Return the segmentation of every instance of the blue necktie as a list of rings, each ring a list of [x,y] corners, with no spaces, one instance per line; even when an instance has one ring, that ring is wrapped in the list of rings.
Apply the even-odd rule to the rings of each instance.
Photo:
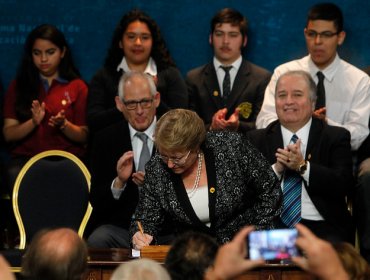
[[[286,170],[284,178],[283,193],[283,210],[281,216],[282,221],[287,227],[292,228],[301,220],[301,199],[302,181],[302,177],[298,173],[291,170]],[[291,143],[296,143],[298,137],[294,134],[291,139]]]

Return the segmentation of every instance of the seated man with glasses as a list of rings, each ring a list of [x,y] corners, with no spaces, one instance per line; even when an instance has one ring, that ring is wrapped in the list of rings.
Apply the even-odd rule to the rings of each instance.
[[[306,26],[304,30],[304,34],[309,55],[297,60],[294,60],[281,65],[276,68],[269,84],[266,89],[263,104],[256,121],[257,128],[264,128],[277,119],[275,107],[275,89],[278,78],[283,74],[289,71],[296,70],[302,70],[309,73],[317,84],[318,89],[317,93],[318,97],[315,110],[313,114],[317,117],[325,120],[327,124],[346,128],[351,133],[351,144],[352,150],[356,151],[369,133],[368,124],[370,109],[370,91],[369,87],[370,83],[369,77],[361,70],[341,59],[337,53],[337,48],[343,44],[346,35],[343,29],[343,14],[339,7],[331,3],[321,3],[312,7],[308,14]]]
[[[254,225],[258,229],[266,229],[273,228],[275,220],[279,217],[281,209],[282,195],[279,182],[267,160],[250,144],[243,134],[227,131],[206,131],[203,120],[193,111],[182,109],[175,109],[164,114],[158,122],[155,129],[155,145],[158,152],[147,164],[145,178],[139,202],[135,212],[135,220],[131,225],[130,231],[133,247],[139,249],[152,243],[160,244],[158,237],[163,227],[167,226],[173,229],[174,236],[190,230],[208,234],[214,237],[220,244],[230,241],[237,231],[245,225]],[[137,221],[142,225],[140,230]]]
[[[156,114],[160,101],[160,95],[157,91],[152,77],[142,72],[126,72],[119,82],[119,95],[115,99],[117,109],[122,113],[122,120],[98,132],[93,140],[90,166],[92,175],[91,184],[91,201],[94,211],[91,220],[97,228],[88,238],[88,246],[96,248],[130,247],[128,229],[139,198],[139,191],[144,179],[144,167],[154,150],[153,135],[156,123]]]

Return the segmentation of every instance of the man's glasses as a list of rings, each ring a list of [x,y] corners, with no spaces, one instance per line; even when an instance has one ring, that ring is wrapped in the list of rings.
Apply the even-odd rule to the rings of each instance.
[[[130,110],[135,110],[139,104],[141,104],[140,105],[142,109],[146,109],[151,108],[153,100],[154,100],[153,98],[147,99],[149,98],[143,98],[145,99],[137,100],[123,101],[123,103],[129,111]]]
[[[175,158],[168,157],[163,155],[159,154],[159,157],[163,160],[164,164],[165,162],[167,165],[170,160],[174,165],[179,166],[184,166],[191,152],[190,149],[186,156],[185,155],[181,157]]]
[[[339,32],[323,31],[325,32],[317,32],[313,30],[308,30],[306,31],[305,32],[306,36],[311,39],[316,39],[318,37],[325,40],[325,39],[329,39],[339,34]]]

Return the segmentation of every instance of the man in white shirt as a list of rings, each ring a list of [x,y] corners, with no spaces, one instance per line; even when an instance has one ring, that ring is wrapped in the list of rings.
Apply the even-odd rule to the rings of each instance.
[[[330,125],[340,126],[346,128],[351,134],[351,148],[356,151],[369,133],[368,125],[370,109],[370,81],[368,76],[364,72],[350,64],[340,59],[337,53],[337,47],[344,43],[345,33],[343,30],[343,16],[341,11],[336,5],[329,3],[323,4],[318,4],[312,7],[308,15],[307,23],[304,33],[307,47],[309,55],[301,59],[292,61],[281,65],[276,68],[270,82],[265,91],[264,101],[256,122],[257,128],[264,128],[273,121],[277,119],[274,97],[276,82],[281,75],[286,72],[292,70],[303,70],[309,72],[316,83],[319,79],[316,73],[321,72],[324,76],[325,100],[325,107],[318,108],[314,111],[314,115],[323,119]]]
[[[93,139],[90,167],[92,176],[91,183],[91,202],[94,210],[92,220],[96,228],[88,239],[88,246],[96,248],[130,247],[129,239],[127,230],[129,226],[138,201],[140,187],[144,179],[144,171],[140,162],[141,156],[144,146],[149,157],[154,148],[153,137],[156,121],[156,110],[160,102],[160,95],[157,91],[152,77],[142,72],[127,72],[121,77],[119,85],[119,95],[115,99],[117,108],[123,115],[122,121],[111,125],[97,133]],[[145,143],[141,138],[140,133],[146,134]]]
[[[189,108],[195,111],[204,121],[207,127],[213,130],[218,130],[247,131],[255,128],[255,121],[263,101],[263,95],[267,84],[271,76],[268,71],[243,59],[242,54],[242,49],[247,45],[247,20],[241,13],[233,9],[225,8],[217,13],[213,18],[211,22],[211,33],[209,37],[209,41],[213,48],[214,52],[214,57],[212,62],[189,71],[187,75],[186,82],[188,87],[190,106]]]
[[[275,106],[278,119],[270,124],[267,128],[254,130],[248,133],[249,139],[261,152],[267,158],[276,174],[282,180],[283,200],[283,208],[281,219],[278,223],[278,227],[293,227],[298,222],[305,225],[321,238],[335,242],[339,241],[354,242],[354,228],[352,218],[347,208],[346,197],[353,192],[354,181],[352,171],[352,156],[350,144],[350,133],[345,129],[340,127],[328,125],[324,120],[312,116],[316,101],[316,85],[309,73],[299,70],[286,72],[278,79],[275,96]]]

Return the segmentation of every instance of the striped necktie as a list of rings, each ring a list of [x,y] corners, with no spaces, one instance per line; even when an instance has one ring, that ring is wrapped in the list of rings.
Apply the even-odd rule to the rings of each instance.
[[[301,220],[301,200],[302,182],[302,178],[297,172],[287,169],[284,176],[283,193],[283,208],[281,216],[282,221],[287,227],[292,228]],[[290,143],[295,143],[298,139],[297,135],[294,134],[291,139]]]

